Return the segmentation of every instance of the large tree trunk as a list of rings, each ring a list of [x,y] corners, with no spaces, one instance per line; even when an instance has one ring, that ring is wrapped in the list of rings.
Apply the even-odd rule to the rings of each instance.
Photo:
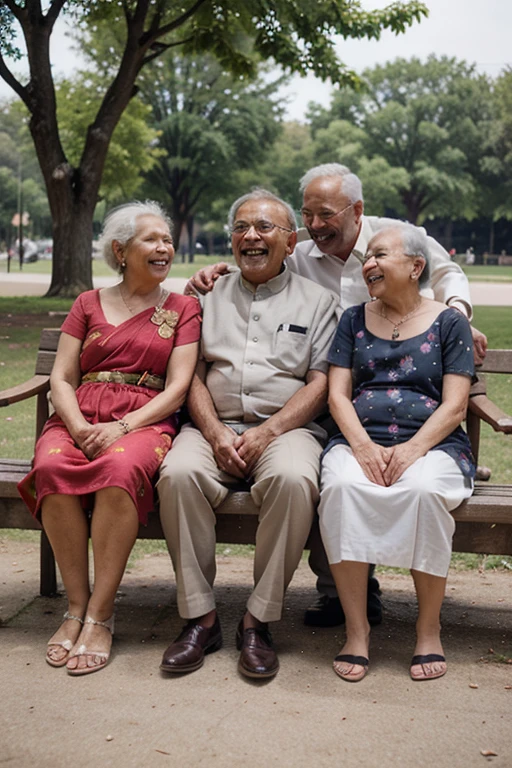
[[[80,293],[93,287],[92,276],[92,250],[93,228],[92,223],[94,206],[88,206],[69,200],[63,200],[56,215],[53,216],[53,264],[51,285],[46,296],[58,296],[75,297]]]

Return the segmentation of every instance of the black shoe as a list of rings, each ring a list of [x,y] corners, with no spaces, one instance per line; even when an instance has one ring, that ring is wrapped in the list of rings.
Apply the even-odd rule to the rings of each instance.
[[[305,611],[304,618],[304,624],[307,626],[322,627],[333,627],[341,625],[345,623],[345,617],[341,603],[338,597],[331,598],[326,595],[321,595],[314,604]],[[375,592],[369,592],[367,600],[367,615],[370,626],[376,626],[382,623],[382,604],[379,595]]]
[[[242,619],[239,624],[236,634],[236,648],[241,651],[238,666],[239,672],[245,676],[257,679],[263,679],[274,677],[279,670],[279,661],[273,646],[272,637],[266,623],[261,623],[259,627],[244,629]]]
[[[367,616],[370,626],[376,626],[382,624],[382,603],[378,592],[369,592],[367,598]]]
[[[193,619],[187,623],[178,637],[169,646],[164,653],[160,669],[165,672],[176,673],[185,673],[195,671],[203,665],[205,655],[219,650],[222,645],[222,635],[218,616],[216,616],[213,626],[208,628],[200,625]]]
[[[330,597],[326,595],[320,595],[314,604],[305,611],[304,618],[304,623],[306,626],[321,627],[334,627],[345,623],[345,616],[340,601],[338,597]]]

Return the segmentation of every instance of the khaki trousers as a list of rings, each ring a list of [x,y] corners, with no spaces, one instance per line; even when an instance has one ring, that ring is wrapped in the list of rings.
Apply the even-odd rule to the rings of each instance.
[[[279,436],[267,447],[256,466],[250,492],[259,513],[254,564],[254,588],[246,606],[250,613],[262,622],[280,620],[285,591],[299,562],[311,525],[318,497],[318,480],[321,446],[307,429],[296,429]],[[213,586],[216,572],[215,555],[215,510],[226,497],[230,484],[237,483],[236,479],[220,470],[216,464],[212,449],[199,430],[187,424],[181,431],[161,466],[158,484],[161,522],[176,573],[178,608],[182,618],[191,619],[204,615],[215,608]]]

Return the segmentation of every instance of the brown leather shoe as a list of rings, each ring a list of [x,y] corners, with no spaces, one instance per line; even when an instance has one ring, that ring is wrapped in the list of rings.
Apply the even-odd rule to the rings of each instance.
[[[162,671],[173,673],[183,673],[195,671],[203,665],[205,655],[221,649],[222,643],[222,634],[219,620],[217,615],[212,628],[207,628],[197,624],[195,619],[188,622],[174,642],[166,649],[160,667]]]
[[[273,647],[273,641],[267,624],[262,624],[257,628],[243,629],[243,619],[237,628],[236,637],[236,646],[241,652],[238,664],[238,669],[241,674],[253,678],[269,678],[275,676],[279,669],[279,663],[277,655]]]

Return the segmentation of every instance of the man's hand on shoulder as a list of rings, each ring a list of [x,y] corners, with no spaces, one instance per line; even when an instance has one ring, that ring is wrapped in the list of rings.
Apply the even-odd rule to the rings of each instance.
[[[488,343],[487,337],[481,332],[473,326],[470,326],[473,340],[474,350],[474,361],[475,365],[481,365],[483,362],[487,351]]]
[[[219,277],[229,272],[229,265],[224,262],[220,262],[213,265],[202,268],[198,272],[194,274],[185,287],[184,294],[187,295],[205,294],[209,292],[213,289],[215,282]]]

